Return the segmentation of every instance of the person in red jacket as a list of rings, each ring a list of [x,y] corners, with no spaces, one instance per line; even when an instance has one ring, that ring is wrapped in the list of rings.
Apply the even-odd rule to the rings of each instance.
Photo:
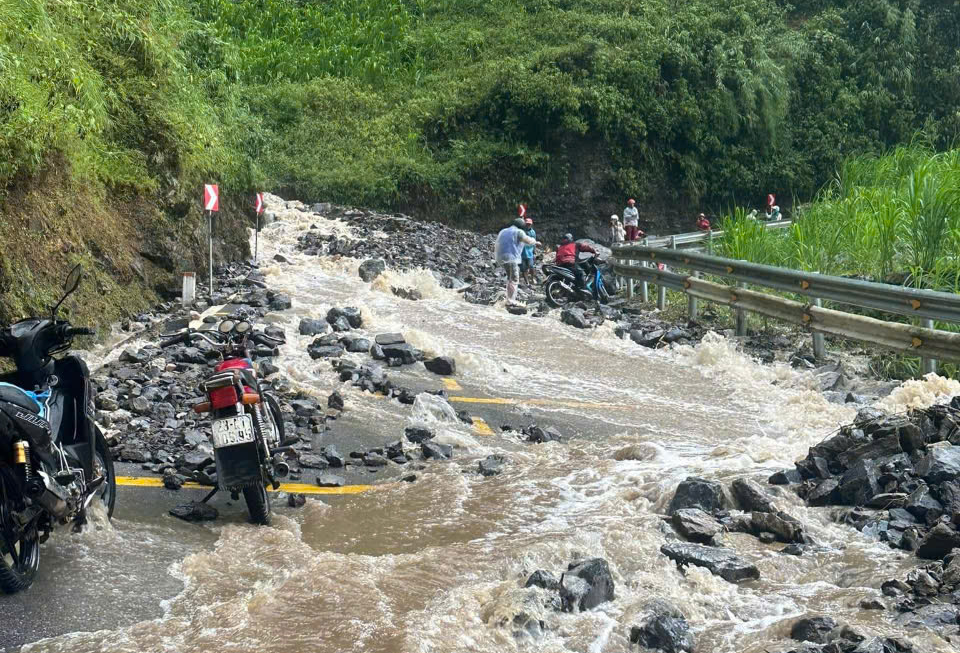
[[[579,254],[582,252],[597,254],[597,251],[590,245],[586,243],[577,243],[573,238],[572,234],[568,233],[563,236],[561,243],[557,248],[555,264],[558,266],[568,268],[574,273],[577,286],[582,288],[583,284],[583,272],[578,264]]]
[[[704,213],[700,213],[697,218],[696,225],[697,229],[703,231],[711,231],[711,223],[707,218]]]

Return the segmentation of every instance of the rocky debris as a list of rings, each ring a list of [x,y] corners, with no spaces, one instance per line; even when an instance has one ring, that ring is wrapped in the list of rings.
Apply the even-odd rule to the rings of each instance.
[[[804,617],[797,621],[791,629],[790,636],[793,640],[825,644],[828,640],[828,635],[837,627],[837,623],[834,619],[824,616],[814,616],[812,617]]]
[[[537,570],[529,577],[524,586],[525,588],[534,587],[538,587],[549,590],[559,590],[560,583],[557,577],[551,572],[544,570]]]
[[[446,460],[452,458],[453,452],[452,446],[429,441],[421,443],[421,447],[423,458],[427,460]]]
[[[432,429],[422,424],[415,424],[405,428],[404,434],[409,441],[414,444],[421,444],[435,437],[435,434]]]
[[[562,442],[562,437],[559,431],[553,427],[549,427],[543,428],[533,424],[523,428],[521,432],[525,435],[528,442],[538,444],[542,444],[548,442]]]
[[[196,501],[192,501],[188,503],[179,504],[169,511],[169,515],[191,522],[212,521],[218,518],[218,511],[212,506],[206,503]]]
[[[674,561],[682,568],[688,565],[700,566],[706,568],[714,574],[729,582],[736,583],[746,580],[759,580],[760,574],[756,566],[742,559],[733,550],[696,544],[675,542],[664,544],[660,549],[662,553]]]
[[[504,456],[497,454],[487,456],[484,460],[479,461],[478,466],[478,470],[481,475],[487,477],[499,475],[503,470],[506,460]]]
[[[420,290],[413,288],[395,287],[391,286],[391,291],[395,296],[412,301],[418,301],[424,298]]]
[[[329,324],[325,321],[317,319],[307,318],[302,318],[298,326],[298,331],[300,335],[312,336],[319,335],[324,335],[329,332],[330,328]]]
[[[335,391],[329,395],[327,402],[328,408],[336,410],[343,410],[345,406],[344,399],[342,395],[339,391]]]
[[[346,481],[343,477],[336,475],[327,473],[327,474],[318,475],[316,479],[316,484],[321,487],[342,487],[346,485]]]
[[[723,491],[723,486],[717,482],[695,477],[689,477],[679,484],[668,508],[668,514],[673,515],[676,511],[687,508],[696,508],[708,513],[712,513],[723,509],[726,505],[726,500]]]
[[[678,533],[689,541],[707,544],[716,544],[715,538],[723,529],[722,525],[714,518],[702,510],[695,508],[678,509],[673,513],[671,521]]]
[[[456,364],[454,358],[442,356],[423,361],[427,370],[435,374],[440,375],[447,376],[455,374],[456,370]]]
[[[359,329],[362,325],[362,317],[359,309],[355,307],[346,307],[342,308],[334,307],[327,312],[326,320],[336,332],[340,326],[339,330],[344,331],[351,329]],[[342,327],[346,324],[346,328]]]
[[[295,508],[303,507],[306,503],[306,496],[301,493],[291,493],[287,495],[287,500],[286,500],[288,507]]]
[[[560,590],[562,610],[568,612],[589,610],[605,602],[615,600],[615,585],[607,561],[601,558],[594,558],[578,563],[571,563],[568,567],[567,572],[561,577]]]
[[[631,643],[638,644],[644,648],[663,651],[667,653],[693,653],[695,646],[695,638],[684,616],[677,608],[666,602],[658,599],[647,604],[644,611],[649,614],[641,624],[631,628],[629,638]]]
[[[737,503],[742,510],[753,512],[777,513],[777,509],[770,498],[756,482],[748,479],[741,478],[733,481],[731,485],[731,491]]]
[[[380,346],[391,345],[404,344],[405,340],[402,334],[394,333],[388,333],[384,334],[378,334],[375,338],[375,343]]]
[[[384,260],[380,259],[369,259],[361,263],[358,269],[358,274],[363,281],[368,283],[372,281],[386,270],[386,264]]]

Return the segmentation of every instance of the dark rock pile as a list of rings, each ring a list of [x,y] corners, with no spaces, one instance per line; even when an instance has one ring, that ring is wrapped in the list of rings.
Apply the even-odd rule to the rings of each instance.
[[[615,332],[617,336],[624,339],[628,338],[637,344],[651,348],[665,347],[675,343],[679,345],[689,345],[699,341],[708,330],[695,321],[689,321],[683,326],[671,323],[637,309],[625,308],[622,312],[622,316],[614,318],[617,322]]]
[[[776,473],[769,479],[772,484],[790,484],[810,506],[847,506],[836,518],[894,547],[915,553],[916,557],[934,561],[909,572],[905,580],[890,579],[880,587],[885,595],[898,598],[894,606],[901,614],[895,621],[904,627],[919,625],[937,629],[943,636],[958,636],[960,629],[960,451],[960,398],[951,403],[891,416],[874,409],[862,408],[853,423],[811,449],[806,457],[796,463],[796,469]]]

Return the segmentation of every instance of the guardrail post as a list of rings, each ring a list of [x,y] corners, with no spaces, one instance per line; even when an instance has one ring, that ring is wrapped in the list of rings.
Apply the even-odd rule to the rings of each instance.
[[[825,343],[824,334],[817,332],[813,332],[813,352],[815,360],[820,361],[824,359],[825,355]],[[813,300],[813,305],[817,307],[822,307],[822,301],[819,297]]]
[[[676,240],[676,235],[671,235],[671,249],[677,249]]]
[[[631,300],[634,296],[634,280],[631,276],[627,281],[627,298]],[[627,262],[628,265],[632,267],[636,265],[636,261],[632,259]]]
[[[666,287],[663,285],[658,285],[658,290],[657,307],[660,311],[665,310],[666,304]]]
[[[923,374],[937,373],[938,367],[938,362],[936,359],[928,358],[923,358],[922,361]],[[924,328],[933,329],[934,327],[933,319],[925,319],[921,321]]]
[[[736,318],[736,336],[745,336],[747,332],[747,327],[746,312],[740,308],[736,308],[735,314]],[[737,288],[745,288],[746,284],[742,282],[737,282]]]
[[[645,279],[641,283],[641,297],[643,303],[648,303],[649,301],[648,283]],[[647,261],[641,261],[641,265],[644,267],[648,267]]]
[[[713,253],[713,231],[711,228],[708,233],[708,253],[712,255]]]
[[[698,302],[697,298],[692,295],[688,295],[688,314],[690,320],[695,320],[698,316]],[[699,278],[700,273],[695,270],[692,274],[692,278]]]

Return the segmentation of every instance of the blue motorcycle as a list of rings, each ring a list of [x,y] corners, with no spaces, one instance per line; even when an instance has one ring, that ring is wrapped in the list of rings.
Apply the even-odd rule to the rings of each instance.
[[[576,276],[573,271],[568,268],[550,264],[543,264],[542,270],[546,277],[544,284],[544,290],[546,301],[551,307],[559,308],[567,304],[582,300],[595,301],[606,304],[617,291],[615,279],[611,276],[605,279],[606,268],[605,261],[592,257],[578,263],[583,273],[583,283],[580,287],[576,281]]]

